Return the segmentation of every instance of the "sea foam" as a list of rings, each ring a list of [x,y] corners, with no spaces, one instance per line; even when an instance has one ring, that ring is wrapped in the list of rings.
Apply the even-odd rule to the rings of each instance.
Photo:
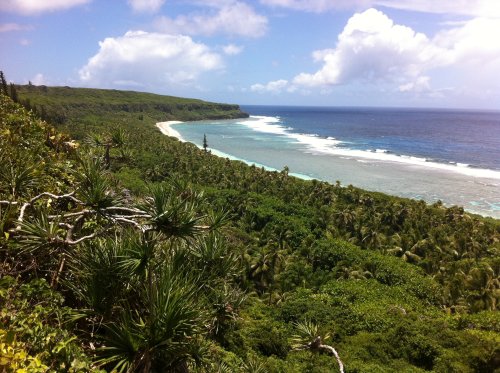
[[[340,141],[332,137],[322,137],[316,134],[295,133],[290,127],[283,126],[279,117],[265,116],[252,116],[248,119],[239,123],[244,125],[255,131],[287,137],[295,143],[303,146],[302,151],[309,153],[326,154],[344,157],[348,157],[359,158],[365,161],[391,162],[395,162],[408,165],[442,170],[479,178],[500,179],[500,171],[471,167],[467,164],[461,163],[451,163],[445,164],[421,157],[401,154],[401,155],[392,153],[385,149],[365,150],[354,149],[347,147],[345,142]]]

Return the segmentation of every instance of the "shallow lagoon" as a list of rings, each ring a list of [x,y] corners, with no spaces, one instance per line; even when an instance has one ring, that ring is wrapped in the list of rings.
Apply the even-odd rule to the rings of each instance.
[[[441,200],[446,205],[461,205],[467,210],[478,214],[500,218],[500,171],[466,167],[458,163],[447,163],[431,162],[416,156],[397,156],[385,150],[375,149],[370,151],[340,147],[336,138],[297,133],[276,117],[256,116],[245,120],[207,121],[175,124],[171,126],[186,140],[200,146],[206,133],[209,147],[215,154],[278,170],[288,165],[291,174],[305,178],[314,178],[334,183],[338,180],[343,185],[352,185],[368,190],[386,193],[397,196],[424,200],[431,203]]]

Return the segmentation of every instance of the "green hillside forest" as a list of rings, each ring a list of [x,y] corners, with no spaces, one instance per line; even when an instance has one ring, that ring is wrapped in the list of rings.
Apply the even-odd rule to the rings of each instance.
[[[155,126],[156,121],[245,117],[238,107],[134,92],[57,87],[7,85],[3,73],[0,100],[0,371],[5,372],[398,372],[499,372],[500,362],[500,221],[469,214],[460,207],[447,207],[365,191],[352,186],[289,177],[287,168],[273,172],[215,156],[190,144],[162,135]]]

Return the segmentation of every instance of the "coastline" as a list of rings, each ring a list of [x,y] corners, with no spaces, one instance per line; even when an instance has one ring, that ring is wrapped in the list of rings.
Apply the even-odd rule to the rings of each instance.
[[[167,121],[165,122],[157,122],[156,125],[164,135],[177,138],[178,140],[182,142],[187,142],[182,137],[179,132],[175,130],[171,127],[174,123],[175,124],[185,123],[181,121]]]
[[[259,132],[248,126],[238,126],[233,122],[215,124],[208,122],[193,126],[179,126],[183,137],[181,141],[189,141],[201,148],[200,140],[204,132],[209,135],[210,151],[215,155],[240,161],[270,170],[281,170],[286,164],[290,170],[290,175],[304,179],[315,179],[333,183],[339,180],[344,185],[354,185],[363,189],[405,198],[422,199],[431,204],[440,200],[447,206],[456,205],[462,206],[469,212],[500,219],[500,204],[498,192],[499,180],[496,175],[486,175],[480,170],[470,168],[474,176],[465,174],[462,169],[469,171],[466,167],[447,165],[443,167],[429,167],[429,162],[415,162],[411,159],[395,162],[377,154],[373,154],[373,158],[363,157],[356,157],[357,153],[346,155],[333,152],[323,152],[303,148],[303,143],[284,141],[282,136],[266,136],[266,132]],[[325,140],[312,136],[309,142]],[[175,134],[163,132],[171,137]]]

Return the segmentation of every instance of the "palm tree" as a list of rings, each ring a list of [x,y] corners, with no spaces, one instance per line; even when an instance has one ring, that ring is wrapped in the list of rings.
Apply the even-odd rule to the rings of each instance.
[[[208,144],[206,134],[204,134],[203,141],[203,148],[205,153],[207,152]]]
[[[491,310],[493,311],[497,309],[497,305],[500,299],[500,282],[498,274],[494,270],[488,263],[484,262],[471,269],[468,274],[465,282],[466,288],[472,293],[467,297],[473,311],[486,310]]]
[[[269,270],[271,262],[270,254],[263,250],[260,250],[257,257],[252,260],[250,267],[248,271],[248,277],[254,281],[256,286],[257,286],[257,290],[262,291],[266,288],[266,280]]]
[[[344,367],[338,353],[334,347],[323,343],[325,341],[330,338],[330,333],[320,333],[317,325],[310,321],[305,320],[304,322],[297,322],[295,326],[297,330],[297,334],[293,338],[293,348],[296,350],[303,350],[307,349],[313,352],[320,353],[325,353],[333,355],[336,359],[339,366],[340,373],[344,373]]]
[[[363,234],[362,243],[367,247],[371,249],[375,249],[376,250],[381,248],[385,240],[385,236],[380,232],[379,233],[378,228],[364,227],[361,230],[362,236]]]
[[[77,192],[83,202],[88,206],[97,210],[101,210],[108,207],[114,206],[119,203],[119,198],[112,192],[113,190],[109,174],[105,169],[104,165],[100,157],[90,154],[90,156],[82,157],[79,158],[79,162],[80,168],[74,172],[75,179],[77,180],[79,186]]]

